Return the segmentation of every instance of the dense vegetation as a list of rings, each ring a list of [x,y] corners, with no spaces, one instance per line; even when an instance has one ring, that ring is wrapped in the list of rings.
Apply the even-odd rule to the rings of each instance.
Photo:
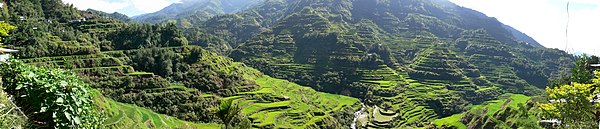
[[[531,97],[520,95],[503,95],[499,97],[507,100],[495,100],[486,102],[481,105],[474,106],[467,112],[446,117],[435,120],[435,124],[437,128],[593,128],[597,127],[597,94],[598,78],[591,74],[598,68],[591,67],[591,64],[596,64],[600,63],[595,55],[591,57],[583,56],[579,56],[570,76],[564,76],[553,82],[553,84],[546,88],[546,95]]]
[[[22,62],[13,60],[4,62],[0,66],[0,76],[2,76],[2,86],[5,91],[15,97],[14,99],[16,106],[23,107],[18,110],[22,110],[32,123],[37,123],[39,127],[46,128],[98,128],[99,124],[102,119],[92,105],[92,98],[88,92],[88,86],[78,79],[76,75],[62,70],[38,68],[26,65]]]
[[[93,10],[79,10],[59,0],[33,0],[25,1],[9,0],[3,2],[2,19],[18,28],[10,34],[12,28],[0,27],[0,36],[4,37],[4,47],[21,50],[13,55],[20,60],[5,64],[2,74],[4,92],[0,92],[3,107],[19,107],[28,118],[23,119],[18,112],[0,109],[0,113],[7,113],[14,117],[0,117],[4,119],[32,121],[42,127],[176,128],[347,128],[355,123],[358,128],[412,128],[416,127],[441,128],[542,128],[537,123],[543,111],[566,105],[548,105],[537,108],[548,99],[544,97],[543,88],[549,85],[550,100],[563,98],[552,94],[571,88],[589,88],[596,85],[589,64],[598,63],[598,58],[579,60],[560,50],[544,48],[528,36],[481,13],[441,0],[241,0],[222,1],[216,0],[181,1],[155,13],[132,18],[116,13],[111,14]],[[9,96],[16,97],[16,105],[9,105]],[[544,114],[549,118],[561,118],[565,116],[555,116]],[[32,94],[45,95],[42,100]],[[35,102],[41,104],[31,105],[24,102]],[[566,118],[561,121],[579,120]]]
[[[78,84],[92,87],[86,92],[78,90],[71,93],[88,95],[87,107],[99,110],[103,114],[92,117],[105,124],[83,124],[81,125],[114,128],[199,128],[219,128],[223,122],[216,115],[216,109],[223,100],[242,101],[248,105],[239,115],[249,120],[252,127],[346,127],[352,121],[352,111],[359,109],[358,99],[338,95],[321,93],[289,82],[264,76],[260,72],[228,58],[203,49],[197,46],[188,46],[188,41],[173,23],[159,24],[150,24],[128,23],[116,19],[118,14],[111,15],[93,10],[80,11],[75,9],[70,5],[64,5],[59,1],[11,1],[6,3],[8,12],[6,16],[11,24],[19,27],[7,38],[6,47],[22,50],[14,56],[27,65],[26,72],[42,69],[57,70],[53,68],[69,69],[76,73],[83,82],[68,72],[52,72],[57,77],[67,76],[70,78],[54,78],[53,83],[40,82],[35,84],[61,84],[61,80],[75,79]],[[43,6],[57,4],[53,9],[70,12],[52,17]],[[287,117],[295,122],[280,125],[276,118]],[[36,108],[29,105],[18,105],[21,109]],[[211,124],[196,124],[182,121],[178,119],[201,123],[213,123]],[[47,127],[62,127],[48,123]],[[45,90],[34,86],[33,91]],[[17,90],[7,89],[12,95]],[[157,113],[165,114],[174,117],[166,117]],[[67,101],[68,99],[56,99],[56,101]],[[6,70],[20,70],[12,67]],[[7,76],[2,79],[15,79]],[[42,119],[44,120],[63,120],[62,119]],[[95,96],[89,96],[90,91]]]
[[[363,99],[366,104],[372,107],[388,107],[387,114],[370,121],[365,127],[422,127],[435,118],[448,116],[468,110],[470,106],[498,98],[501,94],[510,93],[530,95],[540,95],[549,80],[559,79],[572,65],[564,62],[574,62],[572,56],[559,50],[543,48],[530,41],[494,19],[472,10],[460,7],[446,1],[417,0],[413,1],[375,1],[361,0],[321,1],[309,0],[289,1],[268,1],[252,9],[237,13],[214,17],[203,22],[195,28],[187,28],[183,32],[189,39],[195,39],[199,36],[210,37],[223,37],[223,40],[209,40],[216,44],[203,46],[229,56],[277,78],[282,78],[326,92],[347,95]],[[420,114],[402,115],[407,112],[421,112]],[[235,48],[228,52],[226,48]],[[413,111],[406,109],[418,109]]]
[[[0,128],[22,128],[27,124],[25,124],[27,120],[23,113],[19,111],[19,107],[12,103],[11,98],[4,90],[0,90],[0,112],[3,116],[0,116]],[[1,88],[3,89],[3,87],[0,87]]]

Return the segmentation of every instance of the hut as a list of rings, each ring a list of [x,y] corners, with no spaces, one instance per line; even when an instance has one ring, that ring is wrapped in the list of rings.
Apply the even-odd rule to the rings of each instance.
[[[0,48],[0,61],[5,61],[9,59],[10,58],[10,54],[13,53],[18,52],[18,50],[7,49],[5,48]]]

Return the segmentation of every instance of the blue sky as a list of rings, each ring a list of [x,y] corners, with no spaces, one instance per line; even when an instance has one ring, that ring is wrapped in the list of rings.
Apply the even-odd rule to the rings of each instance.
[[[571,52],[587,52],[585,53],[600,55],[600,39],[595,38],[600,36],[600,0],[449,0],[459,5],[474,9],[484,13],[489,16],[495,17],[502,22],[515,28],[527,34],[532,37],[543,45],[550,48],[557,48]],[[62,0],[66,3],[71,3],[82,10],[90,8],[107,12],[119,12],[131,16],[147,13],[152,13],[180,0]],[[569,20],[568,46],[566,45],[567,39],[565,36],[565,29],[567,25],[567,20]],[[570,1],[570,18],[567,18],[566,5]]]

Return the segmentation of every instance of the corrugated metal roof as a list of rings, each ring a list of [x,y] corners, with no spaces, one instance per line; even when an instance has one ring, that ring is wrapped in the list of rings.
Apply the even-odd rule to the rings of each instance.
[[[18,52],[18,50],[8,49],[4,48],[0,48],[0,53],[11,53]]]

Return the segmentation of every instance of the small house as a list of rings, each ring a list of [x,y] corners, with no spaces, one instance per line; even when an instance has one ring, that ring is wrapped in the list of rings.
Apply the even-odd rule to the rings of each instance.
[[[600,64],[590,64],[592,70],[600,70]]]
[[[4,48],[0,48],[0,61],[5,61],[9,59],[10,57],[10,53],[14,53],[19,51],[17,50],[8,49]]]

